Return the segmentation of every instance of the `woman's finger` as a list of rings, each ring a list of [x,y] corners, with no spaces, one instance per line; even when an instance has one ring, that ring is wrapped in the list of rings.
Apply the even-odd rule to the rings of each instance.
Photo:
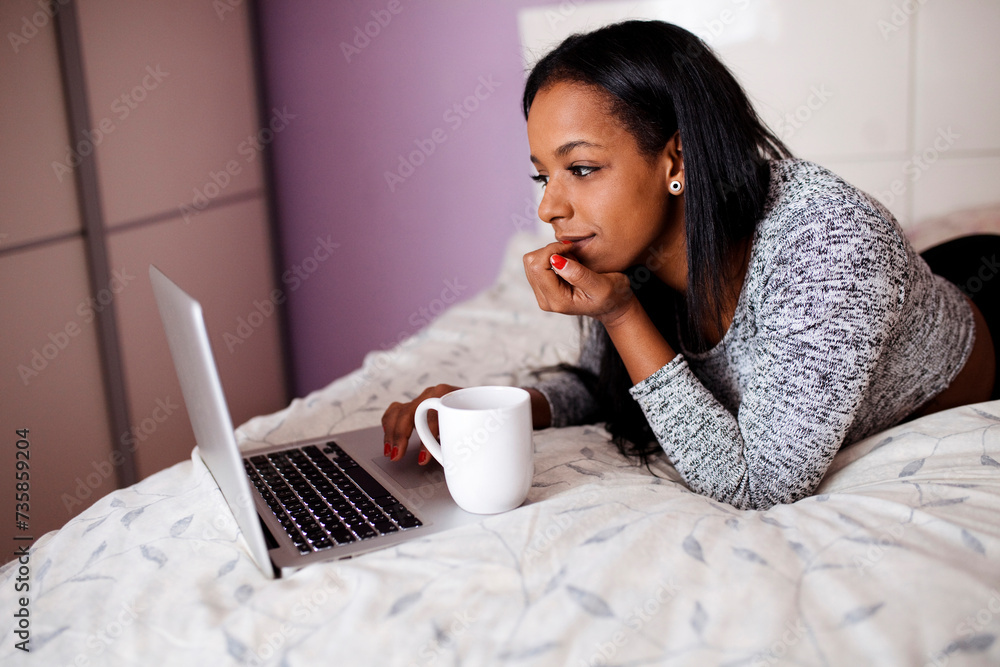
[[[565,252],[567,245],[556,242],[526,254],[523,258],[526,276],[533,291],[539,306],[542,310],[553,312],[562,312],[561,307],[571,296],[568,286],[553,270],[551,259],[561,250]]]
[[[459,388],[451,385],[440,384],[425,389],[416,399],[406,403],[393,402],[383,415],[382,424],[384,435],[384,454],[392,461],[399,461],[405,456],[410,438],[414,431],[416,410],[420,403],[428,398],[435,397],[440,397]],[[436,411],[428,412],[428,425],[433,434],[437,437],[438,431],[438,423]],[[423,449],[418,457],[418,463],[425,464],[429,462],[429,453]]]
[[[382,420],[384,436],[384,455],[394,461],[405,452],[409,434],[406,428],[406,413],[408,404],[395,402],[391,404],[384,414]]]

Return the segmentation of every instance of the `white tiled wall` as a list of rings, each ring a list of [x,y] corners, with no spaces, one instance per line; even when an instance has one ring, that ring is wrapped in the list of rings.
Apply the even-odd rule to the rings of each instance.
[[[566,36],[629,18],[655,18],[675,23],[699,35],[712,46],[745,87],[765,121],[796,155],[822,164],[882,200],[906,227],[953,211],[1000,202],[1000,39],[1000,3],[995,0],[845,0],[834,2],[792,0],[649,0],[641,2],[566,2],[522,10],[518,18],[525,61],[529,66]]]

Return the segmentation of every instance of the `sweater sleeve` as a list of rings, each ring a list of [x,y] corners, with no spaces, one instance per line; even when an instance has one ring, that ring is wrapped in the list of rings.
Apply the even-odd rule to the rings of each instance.
[[[549,403],[551,415],[550,427],[560,427],[595,422],[599,413],[599,407],[592,393],[578,374],[568,371],[558,371],[535,384],[527,387],[536,389],[544,395]],[[595,376],[599,374],[603,345],[600,325],[595,322],[589,322],[585,332],[578,361],[576,367]]]
[[[761,509],[802,498],[815,490],[840,447],[869,386],[880,353],[900,314],[908,270],[908,258],[901,238],[875,223],[871,210],[860,207],[836,207],[832,213],[820,206],[791,213],[802,219],[764,261],[760,294],[750,295],[752,326],[750,361],[740,371],[741,400],[735,414],[730,413],[697,378],[681,354],[631,389],[662,447],[692,490],[743,509]]]

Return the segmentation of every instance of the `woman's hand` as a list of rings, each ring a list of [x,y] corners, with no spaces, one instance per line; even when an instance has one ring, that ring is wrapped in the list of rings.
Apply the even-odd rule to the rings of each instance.
[[[384,455],[392,461],[399,461],[405,455],[409,439],[414,430],[416,409],[423,400],[434,397],[441,397],[461,387],[442,384],[426,388],[415,400],[405,403],[394,402],[387,409],[382,418],[382,425],[384,432]],[[437,414],[436,410],[428,412],[428,425],[433,434],[438,438],[438,427]],[[431,458],[430,453],[422,449],[418,457],[418,464],[426,465]]]
[[[393,402],[382,416],[382,425],[384,433],[384,456],[389,457],[391,461],[400,461],[405,454],[409,439],[414,430],[416,409],[423,400],[433,397],[439,397],[461,388],[451,385],[440,384],[426,388],[415,400],[405,403]],[[533,429],[549,428],[551,422],[551,413],[548,401],[538,389],[527,388],[531,402]],[[427,412],[429,427],[435,437],[439,438],[437,410]],[[427,450],[421,449],[418,459],[418,465],[426,465],[432,458]]]
[[[628,279],[623,273],[596,273],[575,260],[571,255],[565,254],[567,246],[558,241],[526,254],[523,258],[526,276],[534,292],[540,308],[545,311],[592,317],[606,325],[613,324],[637,304]]]
[[[633,293],[627,276],[621,273],[595,273],[572,258],[558,254],[566,246],[560,243],[553,243],[524,256],[525,271],[540,307],[546,311],[593,317],[602,323],[628,372],[633,384],[641,382],[675,357],[676,353],[659,332]]]

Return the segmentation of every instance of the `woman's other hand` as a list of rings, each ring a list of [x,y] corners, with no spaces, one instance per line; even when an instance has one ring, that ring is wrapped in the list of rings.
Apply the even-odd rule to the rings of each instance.
[[[398,461],[402,459],[406,452],[409,439],[414,430],[416,409],[422,401],[434,397],[439,398],[461,387],[444,384],[426,388],[416,399],[406,403],[394,402],[387,408],[382,418],[382,425],[384,433],[384,455],[392,461]],[[438,438],[438,422],[436,410],[428,412],[428,425],[433,434]],[[418,458],[418,464],[423,465],[427,464],[431,458],[430,454],[422,448]]]
[[[589,316],[607,325],[624,315],[634,304],[635,298],[627,277],[622,273],[595,273],[566,253],[567,245],[555,242],[527,254],[523,258],[526,276],[534,292],[540,308],[545,311],[574,315]]]
[[[439,397],[461,388],[451,385],[440,384],[427,388],[414,400],[406,403],[394,402],[387,409],[382,418],[382,425],[384,433],[384,455],[392,461],[399,461],[405,455],[409,439],[414,430],[416,409],[423,400],[433,397]],[[538,389],[526,388],[530,396],[531,404],[533,428],[537,429],[548,428],[551,423],[551,413],[548,400]],[[428,425],[434,436],[439,437],[437,410],[428,411]],[[432,458],[429,452],[422,448],[418,458],[418,465],[426,465]]]

